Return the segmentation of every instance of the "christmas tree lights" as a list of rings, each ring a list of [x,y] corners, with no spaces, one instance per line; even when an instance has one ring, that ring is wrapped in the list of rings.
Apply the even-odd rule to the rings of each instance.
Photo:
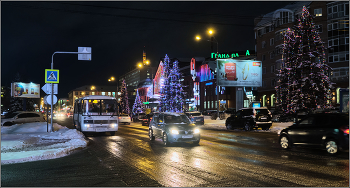
[[[127,87],[125,81],[125,79],[123,79],[122,84],[120,99],[121,113],[127,114],[130,115],[129,101],[128,100]]]
[[[331,98],[330,89],[331,91],[332,84],[328,76],[331,70],[331,69],[326,63],[324,43],[321,39],[312,20],[312,17],[304,5],[302,15],[298,21],[298,25],[292,29],[288,28],[284,38],[283,51],[282,58],[283,62],[280,69],[277,74],[278,82],[276,89],[277,107],[279,107],[286,113],[292,114],[302,110],[310,111],[319,108],[330,108],[331,106],[330,102]]]
[[[139,113],[143,113],[144,111],[144,105],[140,96],[139,95],[138,89],[137,92],[134,104],[133,105],[132,114],[134,114],[134,115]]]

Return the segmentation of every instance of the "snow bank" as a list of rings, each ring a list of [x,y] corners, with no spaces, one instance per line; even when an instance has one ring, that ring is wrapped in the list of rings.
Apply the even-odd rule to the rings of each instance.
[[[46,122],[34,122],[36,123],[18,124],[7,127],[1,127],[1,164],[17,163],[22,162],[41,160],[51,159],[66,156],[74,150],[87,146],[88,142],[82,133],[74,129],[69,129],[56,123],[53,124],[54,130],[53,132],[47,132],[47,126]]]

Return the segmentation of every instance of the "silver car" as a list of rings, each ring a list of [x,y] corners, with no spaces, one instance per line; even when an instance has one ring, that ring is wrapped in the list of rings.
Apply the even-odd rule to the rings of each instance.
[[[1,126],[10,126],[14,124],[18,124],[36,122],[45,122],[43,115],[39,112],[29,111],[19,111],[15,112],[7,113],[4,118],[1,118]]]
[[[155,114],[152,119],[149,126],[149,137],[152,142],[156,138],[161,138],[163,141],[163,143],[166,147],[172,143],[185,142],[191,142],[194,144],[198,144],[200,141],[200,129],[193,124],[185,114],[181,113],[174,113],[162,112],[164,113]]]

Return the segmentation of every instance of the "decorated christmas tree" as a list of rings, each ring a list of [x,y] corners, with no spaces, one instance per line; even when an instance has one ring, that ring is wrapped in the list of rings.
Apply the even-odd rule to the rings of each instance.
[[[172,112],[183,112],[183,101],[182,90],[183,92],[181,81],[181,74],[179,71],[178,62],[177,59],[174,63],[173,61],[173,67],[170,71],[169,78],[168,76],[170,87],[169,107],[169,111]]]
[[[144,106],[141,98],[140,98],[138,90],[137,91],[137,92],[134,104],[133,105],[132,113],[135,115],[136,114],[144,112]]]
[[[284,38],[283,57],[282,55],[283,63],[277,75],[278,81],[276,88],[277,106],[278,107],[288,114],[294,114],[300,111],[309,111],[314,110],[317,108],[331,108],[331,102],[330,104],[331,97],[330,92],[332,84],[328,76],[331,70],[331,68],[326,64],[326,60],[324,44],[319,35],[312,20],[312,17],[304,5],[302,14],[299,20],[299,24],[292,29],[288,28],[288,29]]]
[[[120,99],[120,104],[121,110],[120,108],[121,113],[128,114],[130,114],[129,102],[128,100],[127,87],[125,81],[125,79],[123,79],[122,83]]]
[[[160,101],[158,107],[159,111],[162,112],[169,112],[170,108],[170,86],[168,78],[170,71],[170,60],[168,56],[166,54],[164,59],[163,66],[163,70],[161,76],[161,82],[162,82],[160,90]]]

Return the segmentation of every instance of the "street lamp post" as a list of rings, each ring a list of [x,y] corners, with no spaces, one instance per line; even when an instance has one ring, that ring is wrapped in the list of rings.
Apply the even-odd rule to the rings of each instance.
[[[215,57],[218,57],[218,42],[213,34],[215,32],[211,29],[209,29],[208,32],[211,37],[211,40],[206,40],[210,42],[211,42],[211,50],[213,51],[212,47],[212,43],[214,43],[214,41],[217,45],[217,54],[216,52],[217,56]],[[217,102],[217,118],[219,118],[219,92],[218,79],[218,75],[216,71],[216,86]],[[201,40],[201,37],[200,36],[196,36],[196,40]],[[217,59],[216,62],[217,63],[218,63]]]

